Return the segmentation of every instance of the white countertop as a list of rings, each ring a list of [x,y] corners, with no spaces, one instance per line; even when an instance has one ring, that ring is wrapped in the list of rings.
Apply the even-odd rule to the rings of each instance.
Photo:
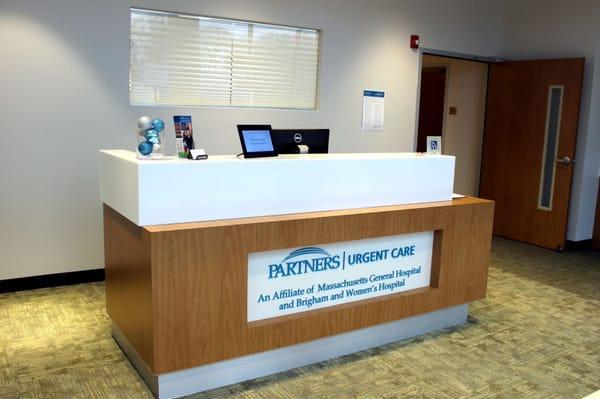
[[[234,155],[209,155],[208,160],[196,161],[174,157],[166,157],[160,160],[138,159],[135,152],[124,150],[100,150],[100,152],[106,154],[139,164],[147,165],[150,164],[161,164],[182,163],[184,164],[214,162],[269,162],[292,161],[332,160],[375,160],[398,159],[431,158],[454,158],[453,156],[443,155],[429,155],[422,153],[401,152],[395,153],[340,153],[318,154],[282,154],[275,157],[252,158],[246,159],[242,156],[238,157]]]
[[[246,159],[233,156],[209,156],[208,160],[197,161],[175,158],[166,158],[162,160],[138,160],[135,152],[123,150],[101,150],[100,155],[100,193],[102,201],[139,226],[319,211],[451,200],[454,172],[454,157],[443,155],[425,155],[418,153],[373,153],[282,155],[275,157]]]

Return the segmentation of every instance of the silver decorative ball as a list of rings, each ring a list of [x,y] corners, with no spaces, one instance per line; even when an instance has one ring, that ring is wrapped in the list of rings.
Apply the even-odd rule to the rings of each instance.
[[[137,122],[137,127],[141,130],[147,130],[152,128],[152,120],[150,117],[146,116],[143,116],[139,118]]]

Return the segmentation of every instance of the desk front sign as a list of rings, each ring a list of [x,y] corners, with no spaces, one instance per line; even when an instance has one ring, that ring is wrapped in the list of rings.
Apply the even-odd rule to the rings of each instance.
[[[248,321],[250,322],[338,305],[430,286],[431,268],[434,236],[432,231],[329,244],[254,253],[248,255]]]

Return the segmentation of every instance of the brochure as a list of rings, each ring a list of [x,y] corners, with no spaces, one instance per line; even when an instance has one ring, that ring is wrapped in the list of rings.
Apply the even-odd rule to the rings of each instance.
[[[191,149],[195,149],[194,144],[192,122],[192,116],[176,115],[173,117],[174,121],[176,140],[176,144],[178,156],[181,158],[187,158],[188,154]]]

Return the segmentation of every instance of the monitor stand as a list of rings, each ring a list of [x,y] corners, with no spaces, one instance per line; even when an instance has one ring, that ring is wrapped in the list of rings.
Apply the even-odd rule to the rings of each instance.
[[[308,145],[298,144],[297,146],[299,150],[299,154],[308,154],[309,152],[309,147]]]

